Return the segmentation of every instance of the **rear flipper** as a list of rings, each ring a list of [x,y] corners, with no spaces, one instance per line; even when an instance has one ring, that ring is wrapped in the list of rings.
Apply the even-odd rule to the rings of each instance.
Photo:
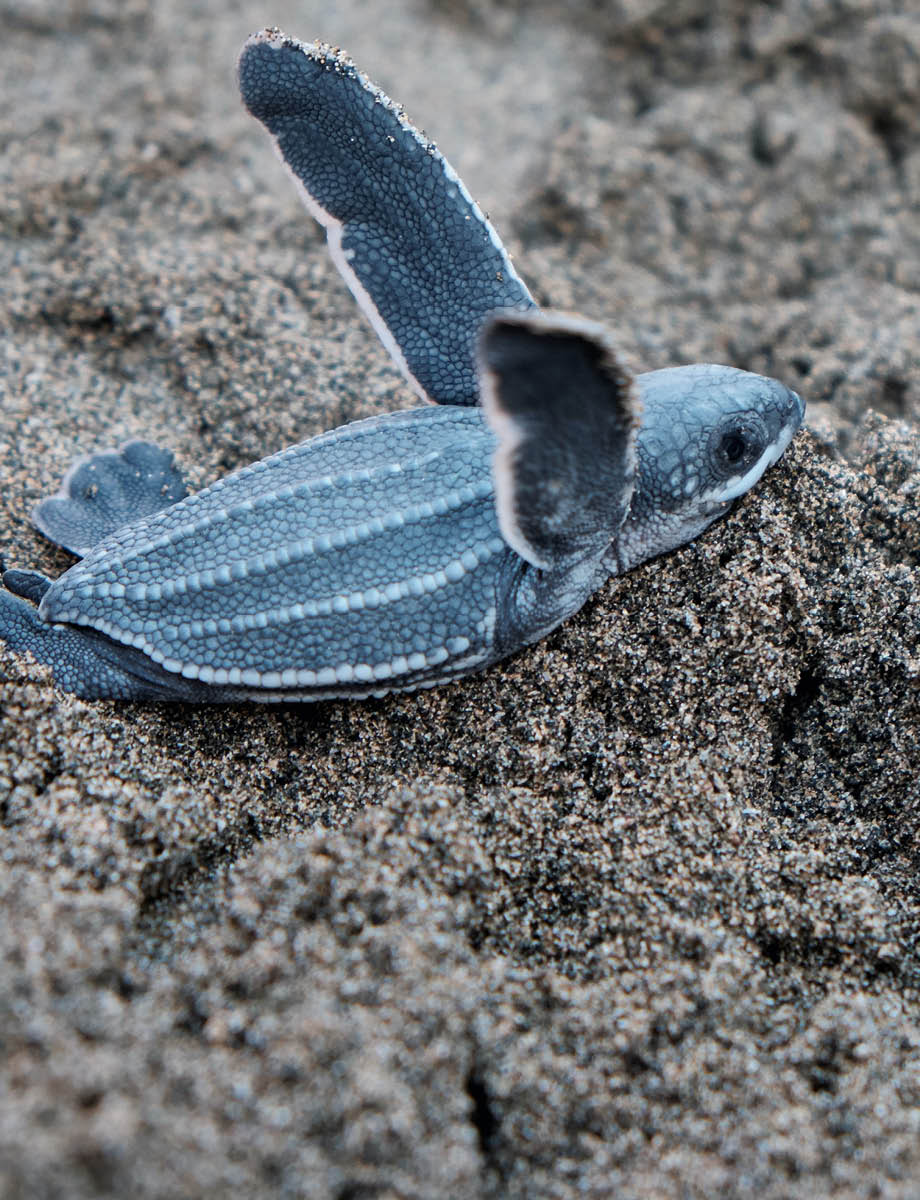
[[[45,576],[37,572],[10,569],[2,573],[2,583],[11,592],[32,601],[36,604],[40,603],[41,599],[51,586],[52,581]]]
[[[174,465],[173,454],[146,442],[134,440],[117,451],[98,454],[77,460],[65,476],[59,493],[39,503],[32,515],[33,523],[50,540],[82,558],[103,538],[130,522],[157,512],[184,498],[189,493],[183,477]],[[11,587],[23,595],[19,588]]]
[[[51,667],[57,685],[63,690],[85,699],[117,699],[139,701],[164,700],[199,700],[203,698],[201,685],[165,671],[140,652],[118,644],[93,630],[76,626],[50,623],[40,619],[35,606],[8,591],[0,590],[0,642],[17,652],[28,652],[41,664]],[[26,572],[8,571],[3,578],[18,584]]]

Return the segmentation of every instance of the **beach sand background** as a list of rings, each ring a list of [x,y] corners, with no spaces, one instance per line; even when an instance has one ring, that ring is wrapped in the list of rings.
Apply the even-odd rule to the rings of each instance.
[[[32,531],[27,514],[79,454],[141,436],[171,447],[196,485],[335,424],[414,402],[352,303],[261,131],[239,106],[233,64],[246,35],[267,24],[341,45],[438,143],[502,233],[538,300],[607,322],[635,368],[720,360],[780,377],[808,398],[810,430],[724,522],[693,544],[611,583],[559,632],[486,674],[440,690],[368,703],[222,710],[84,703],[56,692],[42,669],[0,650],[0,1193],[6,1198],[285,1196],[369,1200],[496,1197],[920,1197],[920,1166],[920,18],[913,0],[522,2],[503,0],[273,1],[27,0],[1,6],[0,546],[7,564],[59,573],[71,561]]]

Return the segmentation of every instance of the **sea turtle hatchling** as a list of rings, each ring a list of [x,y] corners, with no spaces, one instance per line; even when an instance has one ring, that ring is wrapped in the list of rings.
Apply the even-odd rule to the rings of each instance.
[[[6,570],[0,592],[0,640],[50,666],[59,687],[89,699],[224,701],[363,697],[439,684],[483,668],[543,636],[576,611],[607,578],[696,537],[779,458],[804,420],[803,401],[779,382],[728,366],[694,365],[629,376],[601,327],[539,311],[491,226],[446,161],[393,103],[338,52],[322,44],[305,45],[272,29],[250,37],[238,62],[243,103],[269,130],[311,213],[326,229],[332,257],[380,338],[419,396],[435,405],[370,418],[314,437],[189,495],[169,453],[141,441],[76,463],[59,494],[37,505],[33,521],[47,537],[83,558],[55,582],[31,571]]]

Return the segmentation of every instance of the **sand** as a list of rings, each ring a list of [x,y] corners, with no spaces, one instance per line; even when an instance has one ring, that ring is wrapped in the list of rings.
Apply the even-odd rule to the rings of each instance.
[[[788,0],[780,4],[474,0],[239,4],[29,0],[4,9],[2,59],[0,547],[7,564],[59,573],[71,561],[32,531],[27,513],[79,453],[142,436],[172,447],[195,485],[334,424],[414,402],[352,304],[261,132],[239,107],[232,67],[246,34],[269,22],[342,45],[431,134],[490,213],[539,299],[607,322],[637,369],[711,359],[777,375],[807,396],[810,427],[754,492],[697,542],[614,581],[558,633],[488,673],[440,690],[368,703],[223,710],[85,703],[57,693],[40,667],[0,650],[0,1193],[5,1197],[591,1198],[596,1197],[920,1197],[920,251],[920,16],[911,0]]]

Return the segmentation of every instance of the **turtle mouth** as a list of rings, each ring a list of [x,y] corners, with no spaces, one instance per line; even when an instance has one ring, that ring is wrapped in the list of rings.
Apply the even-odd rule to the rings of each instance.
[[[799,428],[804,422],[806,411],[806,401],[797,393],[790,390],[791,394],[797,405],[799,416]]]
[[[704,516],[710,519],[715,519],[727,513],[733,506],[735,502],[735,497],[730,498],[730,499],[714,502],[707,506],[704,510]]]

